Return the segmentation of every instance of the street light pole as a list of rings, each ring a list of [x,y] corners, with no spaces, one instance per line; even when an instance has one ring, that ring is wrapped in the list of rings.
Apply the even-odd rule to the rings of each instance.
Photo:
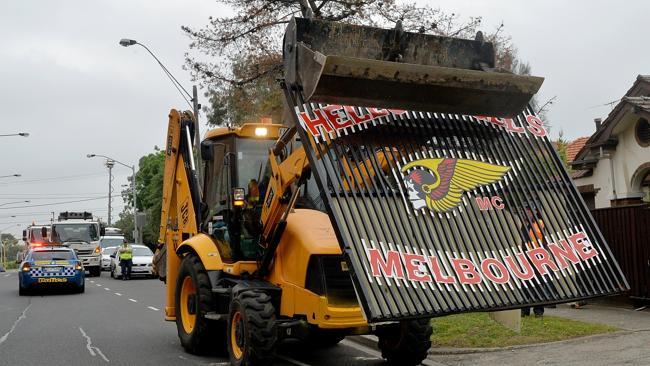
[[[145,45],[133,39],[120,39],[119,44],[124,47],[128,47],[134,45],[138,45],[144,48],[155,60],[163,70],[175,87],[190,106],[192,108],[194,116],[194,134],[195,144],[194,155],[197,167],[197,177],[200,186],[202,183],[202,166],[200,150],[200,136],[199,113],[201,106],[198,102],[198,93],[197,86],[193,85],[192,91],[191,95],[178,81],[151,50]],[[187,100],[186,95],[191,98],[190,101]]]
[[[107,165],[110,160],[113,164],[117,163],[132,170],[131,185],[131,190],[133,197],[133,207],[134,233],[134,240],[136,244],[141,243],[140,235],[140,231],[136,222],[137,212],[137,197],[136,180],[136,176],[135,165],[130,166],[117,160],[104,155],[96,154],[87,154],[87,158],[100,157],[107,159]],[[109,190],[109,212],[108,216],[109,224],[111,219],[110,200],[110,187]]]
[[[112,169],[114,165],[114,163],[111,159],[107,159],[105,164],[108,169],[109,173],[109,177],[108,196],[108,226],[111,226],[111,212],[112,190]]]

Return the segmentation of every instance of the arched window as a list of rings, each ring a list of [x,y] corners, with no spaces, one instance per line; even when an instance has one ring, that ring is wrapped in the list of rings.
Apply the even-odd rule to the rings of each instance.
[[[642,147],[646,147],[650,146],[650,124],[646,118],[640,118],[637,122],[635,129],[635,136],[637,141]]]

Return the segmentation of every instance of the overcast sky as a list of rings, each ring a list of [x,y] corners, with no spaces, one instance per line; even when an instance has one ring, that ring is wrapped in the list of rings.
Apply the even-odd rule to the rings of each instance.
[[[140,47],[121,48],[117,42],[124,37],[135,39],[149,46],[189,90],[192,83],[188,74],[182,67],[189,42],[180,29],[180,25],[203,26],[210,15],[219,16],[228,11],[211,0],[155,0],[101,1],[1,0],[0,5],[0,105],[3,111],[0,134],[23,131],[31,133],[30,137],[0,137],[0,176],[19,173],[22,178],[0,178],[0,229],[17,234],[31,221],[47,221],[51,211],[89,210],[107,220],[108,175],[102,159],[86,159],[88,153],[108,155],[129,165],[136,163],[141,156],[164,144],[168,110],[173,107],[187,109],[185,103],[150,56]],[[620,98],[635,80],[637,74],[650,73],[650,50],[647,46],[649,3],[642,0],[619,2],[604,1],[514,0],[471,1],[454,0],[421,1],[464,16],[483,16],[485,30],[490,31],[502,21],[519,49],[519,56],[532,64],[533,74],[547,78],[540,92],[540,102],[557,95],[548,115],[555,135],[562,129],[569,139],[591,134],[594,128],[593,118],[607,116],[610,107],[600,105]],[[114,219],[125,205],[118,194],[130,173],[129,169],[117,165],[113,170],[115,177]],[[56,205],[50,203],[83,199],[90,201]],[[4,204],[22,200],[32,200],[23,204]],[[12,208],[33,205],[48,206]]]

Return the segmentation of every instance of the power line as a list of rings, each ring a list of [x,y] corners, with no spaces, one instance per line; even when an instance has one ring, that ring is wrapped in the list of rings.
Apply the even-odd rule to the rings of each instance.
[[[71,179],[85,178],[94,177],[105,176],[105,173],[100,173],[87,174],[77,175],[63,176],[57,177],[53,177],[38,179],[23,180],[1,183],[0,184],[2,186],[21,184],[32,183],[44,182],[53,181],[67,181]]]
[[[15,209],[24,208],[39,207],[48,206],[59,205],[63,204],[74,203],[90,201],[109,198],[106,196],[103,197],[95,198],[78,200],[68,201],[44,204],[32,205],[21,206],[17,206],[5,208],[0,207],[0,210]]]

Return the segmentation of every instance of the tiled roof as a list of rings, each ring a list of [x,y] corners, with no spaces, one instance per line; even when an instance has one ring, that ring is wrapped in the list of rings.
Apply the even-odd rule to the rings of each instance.
[[[642,96],[638,97],[624,97],[623,100],[631,104],[636,108],[638,108],[647,112],[650,112],[650,97],[646,96]]]
[[[575,160],[575,158],[582,148],[583,148],[590,137],[586,136],[587,137],[581,137],[575,140],[568,143],[566,150],[567,160],[569,163]]]

